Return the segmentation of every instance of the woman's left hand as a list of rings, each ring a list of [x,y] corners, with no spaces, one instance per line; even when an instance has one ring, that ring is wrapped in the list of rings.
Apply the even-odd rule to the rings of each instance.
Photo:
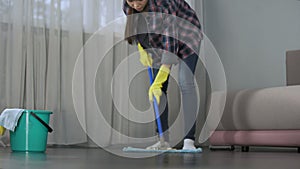
[[[149,94],[149,99],[152,103],[153,99],[153,94],[158,104],[160,103],[160,96],[162,95],[162,91],[161,89],[163,84],[168,78],[170,71],[170,66],[162,65],[160,68],[158,73],[152,85],[150,86],[148,94]]]

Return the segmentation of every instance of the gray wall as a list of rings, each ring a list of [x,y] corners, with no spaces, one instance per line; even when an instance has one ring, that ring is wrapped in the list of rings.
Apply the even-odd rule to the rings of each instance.
[[[300,49],[300,0],[204,0],[204,25],[205,33],[215,46],[224,65],[228,83],[228,90],[238,90],[248,88],[258,88],[265,87],[282,86],[286,84],[285,52],[288,50]]]

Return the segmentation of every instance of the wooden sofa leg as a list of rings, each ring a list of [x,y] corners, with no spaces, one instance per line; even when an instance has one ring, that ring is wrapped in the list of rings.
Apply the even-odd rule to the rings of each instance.
[[[242,146],[241,148],[242,152],[249,152],[249,146]]]
[[[230,150],[230,151],[234,151],[235,150],[235,146],[233,145],[231,145]],[[299,149],[298,150],[299,152]]]
[[[227,146],[209,146],[209,149],[212,151],[219,150],[234,151],[235,150],[235,146],[233,145],[229,146],[225,145]]]

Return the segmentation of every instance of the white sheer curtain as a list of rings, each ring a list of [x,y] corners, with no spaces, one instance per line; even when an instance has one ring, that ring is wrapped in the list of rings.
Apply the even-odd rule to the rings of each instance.
[[[94,124],[101,128],[101,123],[96,119],[92,119],[87,115],[83,118],[86,122],[80,124],[74,106],[72,88],[72,83],[75,64],[80,53],[84,56],[87,54],[98,54],[108,51],[101,51],[103,45],[112,45],[122,38],[122,26],[118,26],[104,34],[98,35],[93,38],[98,42],[94,43],[96,51],[89,51],[83,48],[89,38],[98,30],[103,28],[111,22],[119,18],[124,16],[122,10],[122,0],[20,0],[0,0],[0,106],[1,110],[8,107],[16,107],[30,109],[45,109],[53,111],[53,115],[51,115],[51,125],[54,129],[53,133],[49,134],[49,139],[48,143],[65,145],[89,142],[86,132],[92,131],[98,138],[92,138],[96,143],[98,139],[104,145],[108,145],[112,143],[124,143],[126,142],[105,129],[94,131]],[[114,70],[119,63],[123,60],[127,52],[135,49],[120,47],[125,45],[120,42],[108,53],[103,65],[98,69],[97,78],[94,80],[98,88],[94,90],[100,107],[104,105],[106,120],[113,128],[128,135],[141,136],[153,133],[153,124],[148,125],[145,129],[140,126],[125,120],[119,115],[113,105],[112,100],[106,99],[110,94],[111,90],[106,88],[111,82]],[[198,2],[194,0],[189,0],[189,2],[200,14],[202,10],[199,7]],[[89,101],[85,92],[89,92],[85,88],[82,92],[83,102]],[[84,112],[90,112],[95,111],[90,107],[85,107]],[[87,79],[89,75],[83,74],[86,73],[81,71],[83,79]],[[115,88],[122,89],[122,85],[115,84]],[[128,100],[123,100],[123,105],[129,105]],[[89,65],[82,65],[84,69],[88,69]],[[86,64],[85,57],[83,57],[82,63]],[[86,85],[84,81],[79,81],[83,86]],[[142,101],[136,97],[137,103]],[[102,44],[104,38],[106,43]],[[133,73],[128,70],[128,74]],[[134,86],[138,88],[139,84]]]

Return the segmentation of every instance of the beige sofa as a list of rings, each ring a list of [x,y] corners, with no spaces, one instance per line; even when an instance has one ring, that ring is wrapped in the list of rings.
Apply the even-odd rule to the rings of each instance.
[[[274,87],[270,88],[245,90],[234,92],[230,92],[228,95],[224,113],[217,129],[209,139],[211,147],[215,148],[218,146],[228,146],[232,149],[236,146],[241,146],[242,151],[249,151],[249,146],[269,146],[292,147],[297,147],[300,153],[300,71],[300,50],[298,51],[288,51],[286,59],[287,67],[287,84],[291,86]]]

